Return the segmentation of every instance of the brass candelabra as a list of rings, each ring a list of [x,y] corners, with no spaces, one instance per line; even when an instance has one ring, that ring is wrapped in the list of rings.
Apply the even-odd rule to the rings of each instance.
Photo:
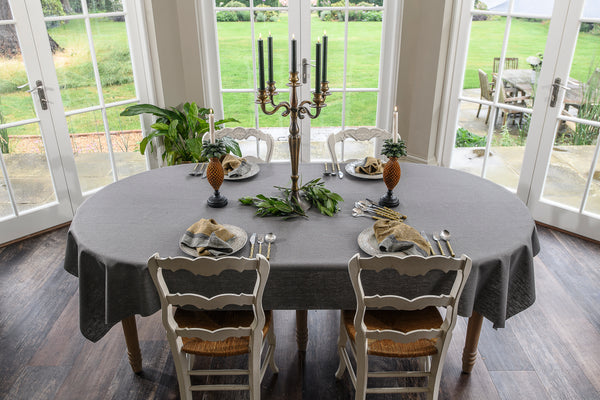
[[[275,85],[275,81],[268,81],[266,89],[259,89],[258,92],[256,103],[260,105],[262,111],[267,115],[272,115],[277,112],[281,107],[285,110],[280,114],[284,117],[290,115],[290,121],[288,141],[289,145],[291,161],[291,195],[303,209],[308,209],[309,205],[300,197],[298,185],[298,170],[301,138],[299,132],[298,119],[302,119],[306,116],[312,119],[317,118],[320,114],[322,108],[326,107],[325,98],[330,95],[328,81],[324,81],[320,82],[320,91],[314,91],[312,101],[308,100],[303,101],[298,104],[298,97],[297,88],[302,85],[299,81],[299,72],[291,71],[287,85],[290,89],[290,98],[289,102],[283,101],[277,104],[274,103],[274,96],[278,94]],[[267,105],[271,105],[273,109],[267,111]],[[310,111],[314,108],[314,113]]]

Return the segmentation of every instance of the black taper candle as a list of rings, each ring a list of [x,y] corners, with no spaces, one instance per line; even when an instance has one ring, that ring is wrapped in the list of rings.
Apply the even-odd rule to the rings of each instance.
[[[264,65],[264,54],[263,41],[261,37],[259,35],[258,44],[259,68],[259,86],[260,90],[265,90],[265,86]]]
[[[294,36],[293,35],[291,42],[291,70],[293,73],[297,72],[297,53],[296,40]]]
[[[269,82],[274,82],[273,61],[273,39],[271,35],[272,34],[269,34],[268,39],[268,74]]]
[[[316,57],[315,78],[315,93],[321,93],[321,43],[317,40],[316,47]]]
[[[328,38],[326,34],[324,34],[322,40],[323,38],[323,51],[322,72],[322,81],[325,82],[327,81],[327,54],[328,42]]]

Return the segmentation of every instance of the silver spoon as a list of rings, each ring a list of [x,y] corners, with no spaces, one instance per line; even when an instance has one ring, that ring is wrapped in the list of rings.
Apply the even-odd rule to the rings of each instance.
[[[344,176],[344,175],[340,168],[339,163],[336,162],[337,167],[338,171],[338,176],[341,180]]]
[[[257,238],[256,240],[259,245],[258,254],[262,254],[262,243],[264,243],[264,236],[263,234],[259,234],[258,236],[257,234]]]
[[[269,233],[265,235],[265,240],[268,244],[267,255],[266,257],[268,261],[270,258],[271,245],[276,239],[276,235],[273,233]]]
[[[439,240],[440,239],[438,235],[435,233],[433,233],[432,236],[435,241],[436,241],[441,254],[445,256],[445,253],[443,249]]]
[[[452,257],[455,257],[455,254],[450,244],[449,240],[451,236],[449,231],[444,229],[440,232],[440,236],[446,243],[450,252]]]

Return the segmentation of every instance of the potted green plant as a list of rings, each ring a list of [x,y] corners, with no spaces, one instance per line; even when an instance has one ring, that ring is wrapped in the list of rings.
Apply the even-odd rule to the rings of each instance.
[[[179,108],[163,108],[148,104],[139,104],[128,107],[119,115],[124,116],[133,116],[147,113],[158,117],[155,123],[151,126],[154,130],[140,141],[140,153],[144,154],[149,143],[153,152],[153,146],[152,139],[161,137],[164,145],[164,151],[161,155],[164,162],[168,165],[173,165],[188,162],[199,162],[208,160],[202,154],[203,145],[202,137],[209,129],[209,124],[207,120],[210,110],[206,108],[200,108],[193,102],[185,104]],[[238,144],[233,138],[225,137],[222,140],[227,153],[232,153],[241,157],[241,152]],[[215,122],[215,129],[220,129],[222,124],[229,122],[239,122],[233,118],[226,118]]]

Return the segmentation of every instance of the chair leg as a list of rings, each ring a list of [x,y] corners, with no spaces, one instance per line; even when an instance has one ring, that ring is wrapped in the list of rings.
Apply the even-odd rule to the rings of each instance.
[[[343,354],[346,350],[345,349],[348,339],[348,338],[343,321],[343,309],[340,312],[340,324],[338,340],[338,345],[339,365],[337,370],[335,374],[336,379],[341,379],[345,371],[346,367],[345,358],[344,360]]]
[[[368,365],[367,350],[365,345],[359,345],[357,342],[356,351],[356,389],[355,400],[365,400],[366,396],[367,383],[368,373]]]
[[[276,338],[274,332],[273,326],[272,325],[267,334],[267,340],[269,344],[270,349],[269,347],[270,356],[268,361],[271,369],[274,374],[278,374],[279,370],[275,362],[274,356],[276,345]]]
[[[488,124],[491,110],[491,106],[488,106],[487,114],[486,118],[485,123]]]
[[[251,349],[248,358],[249,368],[249,384],[250,400],[260,400],[261,364],[260,362],[261,358],[261,344],[262,340],[258,340],[251,334]],[[259,336],[263,336],[259,331],[254,335]]]
[[[482,107],[482,104],[479,104],[478,110],[476,116],[476,118],[479,118],[479,114]]]
[[[192,400],[191,382],[188,366],[190,362],[186,355],[186,353],[173,351],[173,356],[175,364],[180,392],[180,396],[182,400]]]

